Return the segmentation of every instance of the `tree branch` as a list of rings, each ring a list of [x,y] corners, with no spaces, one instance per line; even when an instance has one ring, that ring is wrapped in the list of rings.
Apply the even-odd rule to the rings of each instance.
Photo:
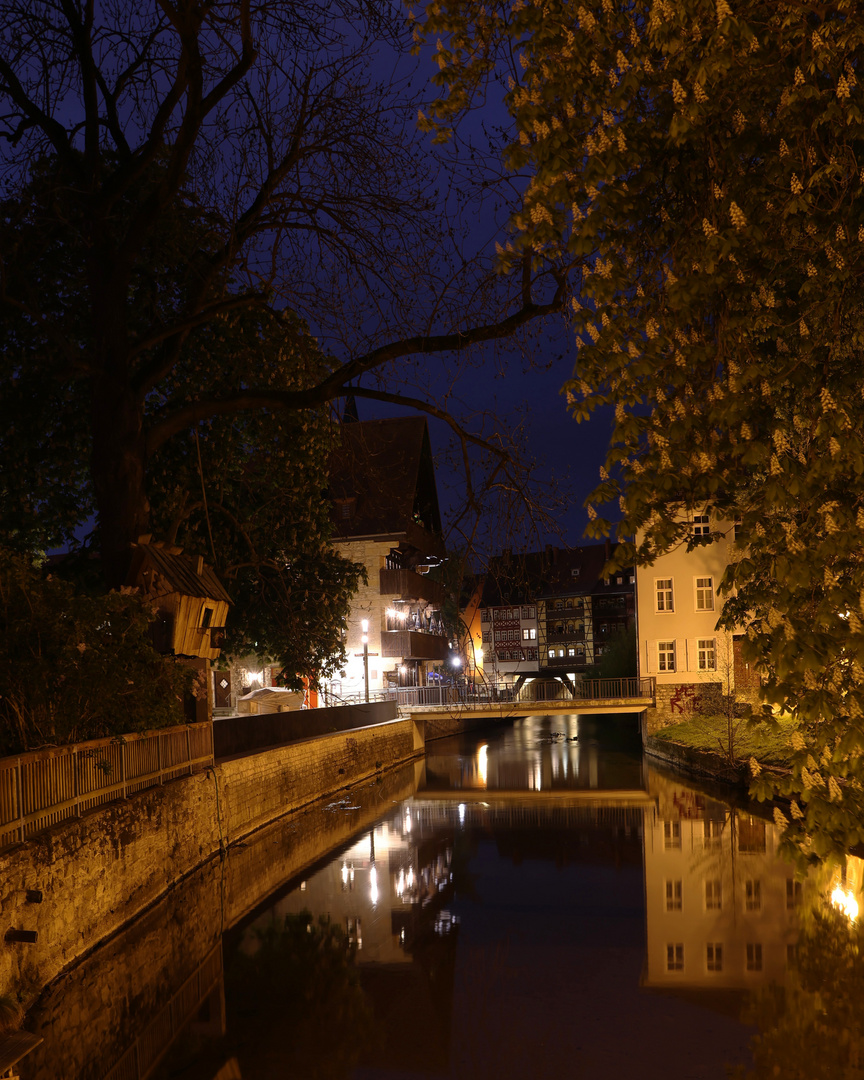
[[[415,354],[426,355],[459,350],[481,343],[506,337],[533,319],[556,313],[562,309],[566,292],[566,278],[561,274],[553,300],[546,304],[526,303],[516,312],[497,323],[448,334],[417,336],[390,343],[343,365],[316,386],[297,391],[250,390],[240,391],[226,398],[193,402],[169,416],[156,421],[146,436],[146,450],[148,457],[171,437],[199,422],[220,415],[229,415],[256,409],[288,409],[295,410],[318,407],[349,392],[421,408],[433,415],[435,407],[425,401],[393,395],[389,397],[382,392],[352,388],[348,385],[361,375],[388,362]],[[449,423],[448,414],[439,410],[440,418]],[[473,436],[479,445],[488,446],[482,439]]]

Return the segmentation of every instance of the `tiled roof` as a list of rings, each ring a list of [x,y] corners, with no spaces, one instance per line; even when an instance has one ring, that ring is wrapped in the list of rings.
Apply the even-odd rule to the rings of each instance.
[[[365,421],[345,424],[340,428],[341,446],[331,455],[329,491],[334,504],[333,519],[335,536],[345,538],[379,535],[397,535],[421,524],[424,531],[440,536],[441,528],[434,474],[425,418],[417,416]],[[348,513],[343,517],[340,510],[345,505]]]

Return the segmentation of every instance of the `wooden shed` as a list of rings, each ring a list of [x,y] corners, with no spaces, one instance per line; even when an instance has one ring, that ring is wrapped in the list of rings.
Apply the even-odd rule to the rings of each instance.
[[[154,626],[154,644],[160,652],[212,660],[219,658],[230,598],[214,572],[204,561],[203,557],[186,555],[179,548],[166,546],[159,542],[135,544],[127,584],[136,587],[153,602],[158,612]]]

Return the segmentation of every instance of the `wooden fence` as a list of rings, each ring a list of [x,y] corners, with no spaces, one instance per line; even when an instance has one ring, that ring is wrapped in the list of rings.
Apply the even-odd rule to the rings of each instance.
[[[164,729],[145,735],[133,734],[31,752],[15,757],[0,759],[0,849],[25,840],[45,829],[69,818],[79,817],[87,811],[182,776],[202,771],[213,764],[213,742],[212,721]]]

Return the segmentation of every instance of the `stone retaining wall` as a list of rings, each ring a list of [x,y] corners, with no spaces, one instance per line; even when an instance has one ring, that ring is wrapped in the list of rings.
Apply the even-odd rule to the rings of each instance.
[[[320,801],[300,814],[282,818],[229,848],[224,859],[212,859],[179,882],[141,917],[101,946],[47,989],[27,1019],[27,1029],[44,1038],[44,1043],[28,1056],[22,1067],[23,1080],[100,1080],[131,1046],[219,941],[223,933],[249,914],[279,888],[351,839],[361,829],[371,827],[398,802],[414,793],[423,763],[418,761],[371,780],[350,792],[351,809],[333,808]]]
[[[213,770],[151,789],[58,826],[0,855],[0,994],[21,991],[27,998],[99,943],[131,921],[181,879],[231,844],[291,811],[418,756],[423,748],[422,732],[410,719],[368,728],[329,735],[218,764]],[[10,930],[37,931],[35,944],[4,940]],[[34,902],[33,892],[41,893],[41,902]]]

